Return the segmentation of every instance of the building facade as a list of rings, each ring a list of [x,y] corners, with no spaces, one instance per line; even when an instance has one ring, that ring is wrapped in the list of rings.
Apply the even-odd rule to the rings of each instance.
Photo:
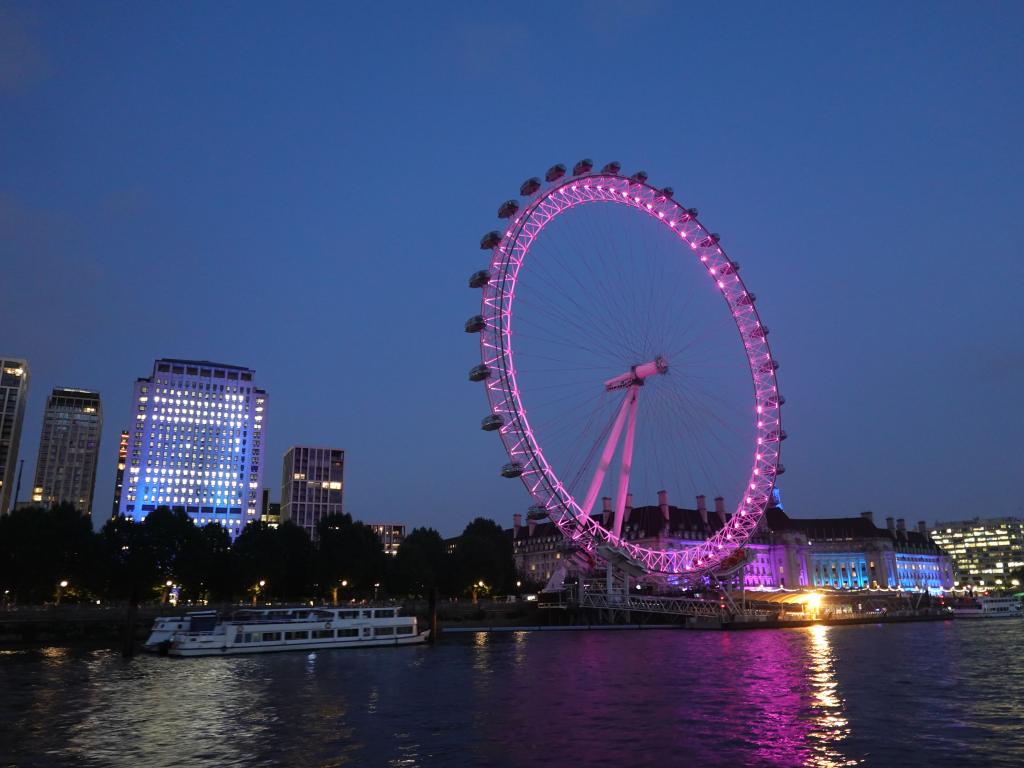
[[[248,368],[205,361],[162,359],[155,361],[152,376],[136,381],[133,398],[134,423],[129,440],[127,467],[119,514],[141,520],[160,505],[185,512],[198,524],[218,523],[234,538],[248,522],[258,519],[263,470],[268,394],[256,387],[255,372]]]
[[[99,393],[94,391],[68,388],[54,388],[46,402],[35,471],[32,500],[47,507],[60,503],[72,503],[78,511],[91,517],[102,428],[102,406]]]
[[[405,537],[406,531],[406,525],[398,523],[368,523],[380,539],[384,552],[389,555],[396,555],[401,544]]]
[[[952,559],[959,586],[978,586],[985,587],[1018,586],[1008,582],[1011,573],[1024,568],[1024,519],[1013,517],[1004,517],[951,522],[937,522],[931,532],[932,538]]]
[[[279,527],[281,520],[281,503],[270,501],[270,492],[269,488],[264,488],[262,493],[260,521],[265,523],[272,527]]]
[[[117,517],[119,512],[123,487],[123,482],[127,459],[129,439],[130,433],[126,430],[122,430],[119,437],[119,441],[114,492],[112,507],[112,517]]]
[[[301,446],[293,446],[284,454],[281,497],[281,522],[289,521],[305,529],[313,539],[317,537],[316,527],[320,520],[329,516],[343,513],[344,468],[345,451],[341,449]]]
[[[936,592],[953,588],[952,561],[921,531],[906,531],[901,520],[884,529],[876,527],[870,517],[805,519],[792,519],[779,507],[770,508],[747,544],[748,563],[736,578],[747,589],[793,589],[817,587],[839,589],[900,589]],[[730,519],[721,497],[714,499],[714,509],[708,510],[703,496],[698,496],[695,510],[669,506],[666,493],[660,493],[658,506],[633,507],[628,500],[622,538],[639,545],[661,549],[685,548],[709,539]],[[511,533],[518,575],[533,585],[576,575],[590,564],[591,558],[565,539],[553,523],[529,521],[525,526],[520,515],[516,515]],[[611,523],[611,499],[604,499],[604,524]]]
[[[15,490],[21,431],[24,417],[29,379],[29,370],[26,360],[11,358],[3,358],[0,362],[0,515],[10,513],[15,497]]]

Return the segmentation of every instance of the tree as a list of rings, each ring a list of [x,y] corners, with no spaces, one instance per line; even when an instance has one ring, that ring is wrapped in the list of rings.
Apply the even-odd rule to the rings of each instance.
[[[12,591],[8,596],[25,603],[40,603],[55,600],[59,583],[66,581],[69,587],[63,588],[63,600],[90,595],[101,585],[97,577],[97,549],[90,518],[77,511],[72,504],[61,503],[50,508],[38,507],[22,508],[0,518],[0,588]]]
[[[263,522],[255,522],[247,525],[234,544],[238,578],[235,591],[280,600],[293,600],[307,597],[313,593],[312,580],[313,546],[305,530],[288,521],[275,528]]]
[[[197,598],[201,589],[202,574],[198,572],[199,564],[194,561],[202,547],[200,531],[183,510],[173,511],[166,507],[160,507],[148,514],[142,525],[144,545],[148,550],[157,578],[152,587],[157,594],[165,594],[165,582],[182,585],[190,598]]]
[[[103,568],[103,592],[109,597],[128,600],[132,605],[136,605],[145,597],[150,596],[159,578],[159,573],[147,542],[143,525],[128,517],[116,517],[109,520],[101,530],[99,546]]]
[[[478,517],[466,526],[456,548],[454,559],[454,582],[452,586],[460,593],[475,592],[474,586],[483,581],[486,590],[497,593],[511,592],[515,582],[515,568],[512,541],[500,525],[489,519]]]
[[[182,565],[178,572],[178,578],[183,588],[183,593],[190,598],[204,598],[216,601],[228,601],[232,599],[235,587],[234,560],[230,537],[225,528],[215,523],[208,523],[189,536],[182,552]]]
[[[449,560],[443,539],[436,530],[429,528],[416,528],[405,537],[394,559],[393,579],[394,583],[390,585],[394,590],[409,594],[423,594],[433,588],[441,586],[448,575],[449,567]]]
[[[338,589],[342,581],[347,582],[349,590],[353,593],[368,596],[376,591],[375,584],[382,583],[386,572],[386,559],[380,539],[370,526],[353,520],[349,514],[331,515],[318,522],[317,573],[322,592],[337,601]]]

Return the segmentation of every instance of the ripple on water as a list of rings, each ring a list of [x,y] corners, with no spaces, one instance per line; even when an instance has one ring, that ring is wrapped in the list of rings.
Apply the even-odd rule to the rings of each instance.
[[[857,766],[1024,765],[1024,728],[1021,623],[1010,620],[725,633],[650,631],[485,634],[453,637],[434,647],[181,660],[149,656],[126,661],[110,652],[61,649],[0,653],[0,765],[27,766],[335,766],[602,766],[686,765]]]

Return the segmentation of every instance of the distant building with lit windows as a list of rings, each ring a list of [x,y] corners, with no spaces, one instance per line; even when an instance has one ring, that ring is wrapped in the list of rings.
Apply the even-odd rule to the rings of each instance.
[[[130,433],[126,430],[122,430],[120,434],[118,452],[116,475],[112,509],[112,517],[117,517],[119,513],[121,499],[123,488],[123,482],[127,459],[129,439]]]
[[[281,504],[278,502],[270,502],[270,492],[269,488],[263,488],[262,495],[260,521],[265,523],[272,527],[279,527],[281,520]]]
[[[305,529],[312,539],[317,539],[316,526],[322,518],[343,514],[344,465],[345,452],[341,449],[301,446],[293,446],[284,454],[283,465],[280,518],[282,522],[289,521]]]
[[[1003,517],[951,522],[936,522],[931,534],[934,541],[952,558],[957,579],[961,586],[1002,587],[1010,573],[1024,568],[1024,519],[1013,517]]]
[[[406,525],[397,523],[368,523],[376,534],[377,534],[381,541],[384,552],[389,555],[396,555],[403,540],[404,540],[406,532]]]
[[[19,447],[29,380],[29,370],[26,360],[13,358],[3,358],[0,362],[0,515],[10,512],[15,493]]]
[[[185,512],[198,524],[218,523],[234,538],[247,523],[259,518],[268,395],[257,387],[253,369],[205,361],[162,359],[155,361],[152,377],[136,380],[133,398],[134,423],[129,440],[126,477],[120,505],[120,515],[141,520],[158,507],[165,506]]]
[[[87,390],[54,387],[46,403],[35,470],[32,501],[49,507],[62,502],[71,503],[81,513],[91,516],[102,429],[102,408],[99,393]]]
[[[876,528],[869,512],[854,518],[794,519],[777,506],[769,508],[745,546],[750,559],[741,572],[743,586],[748,589],[798,589],[802,588],[863,589],[899,589],[936,592],[953,588],[953,564],[923,530],[907,531],[903,521],[889,520],[886,528]],[[622,538],[636,545],[661,549],[681,549],[705,542],[724,527],[730,516],[721,497],[714,499],[714,509],[707,509],[704,496],[698,496],[695,510],[669,505],[666,492],[659,493],[659,505],[633,508],[631,494],[625,508]],[[592,559],[567,540],[552,522],[522,521],[522,515],[515,515],[511,534],[518,575],[528,581],[545,583],[554,577],[574,575]],[[606,498],[599,518],[607,527],[612,521],[611,499]]]

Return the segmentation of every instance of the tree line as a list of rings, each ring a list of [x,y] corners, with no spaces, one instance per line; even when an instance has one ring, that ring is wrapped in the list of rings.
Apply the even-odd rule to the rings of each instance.
[[[496,522],[480,517],[469,523],[451,552],[437,530],[417,527],[406,536],[394,557],[384,553],[380,539],[371,527],[344,514],[321,519],[314,542],[304,529],[287,521],[275,528],[261,521],[247,525],[233,543],[223,527],[213,522],[199,527],[183,512],[160,507],[140,522],[121,517],[112,518],[96,533],[91,520],[66,503],[48,507],[26,507],[0,518],[0,592],[5,605],[63,602],[166,602],[172,595],[181,602],[280,602],[306,600],[333,603],[356,599],[429,595],[435,588],[442,595],[510,594],[517,589],[511,541]]]

